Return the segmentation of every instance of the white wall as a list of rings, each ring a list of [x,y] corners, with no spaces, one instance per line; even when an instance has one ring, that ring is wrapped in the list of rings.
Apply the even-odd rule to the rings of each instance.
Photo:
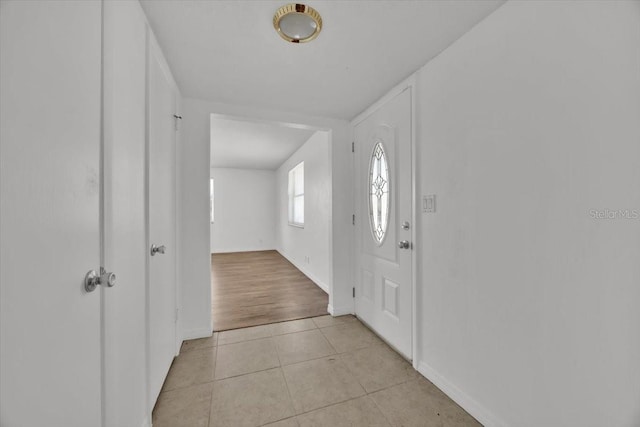
[[[329,299],[330,310],[337,314],[353,312],[353,300],[351,296],[352,278],[351,260],[352,256],[352,189],[344,183],[351,183],[351,142],[348,121],[311,116],[290,112],[284,112],[232,105],[187,98],[183,100],[182,141],[178,146],[179,190],[178,233],[180,237],[179,260],[179,283],[181,287],[182,307],[181,326],[183,339],[209,335],[211,331],[210,288],[209,199],[210,149],[210,117],[212,113],[277,122],[302,124],[329,131],[331,139],[330,147],[332,194],[332,218],[331,231],[332,263],[331,267],[332,289]]]
[[[420,369],[487,425],[530,426],[638,427],[640,420],[640,219],[593,219],[590,209],[640,209],[640,2],[507,2],[506,3],[418,72],[419,194],[438,194],[437,214],[422,214],[420,298]]]
[[[331,203],[331,183],[329,151],[329,136],[327,132],[318,131],[312,135],[306,143],[277,169],[277,250],[288,259],[324,290],[329,293],[330,273],[330,247],[329,243],[332,201]],[[305,215],[303,228],[289,225],[288,216],[288,174],[290,170],[304,160],[304,209]]]
[[[276,171],[268,170],[238,169],[232,168],[211,168],[211,176],[214,180],[214,222],[211,226],[211,238],[210,243],[211,253],[254,251],[275,249],[276,245]]]

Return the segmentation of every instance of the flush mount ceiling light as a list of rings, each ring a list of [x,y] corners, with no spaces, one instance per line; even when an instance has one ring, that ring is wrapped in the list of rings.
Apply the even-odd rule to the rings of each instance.
[[[319,13],[314,9],[306,5],[294,3],[283,6],[276,11],[273,20],[274,27],[278,33],[283,39],[293,43],[303,43],[308,42],[317,37],[322,27],[322,19]]]

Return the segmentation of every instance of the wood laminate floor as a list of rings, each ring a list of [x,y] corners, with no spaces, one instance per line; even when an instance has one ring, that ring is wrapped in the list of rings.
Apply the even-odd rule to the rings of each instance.
[[[292,264],[276,251],[269,251],[211,254],[212,315],[214,332],[324,315],[327,314],[328,295]]]

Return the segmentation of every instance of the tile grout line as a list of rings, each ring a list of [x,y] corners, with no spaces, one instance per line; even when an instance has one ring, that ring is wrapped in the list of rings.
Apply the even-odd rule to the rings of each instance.
[[[334,354],[336,355],[331,355],[322,357],[320,358],[307,360],[310,361],[315,360],[319,360],[324,358],[328,358],[332,356],[338,356],[338,361],[343,364],[349,373],[353,376],[356,381],[361,387],[365,394],[355,397],[351,397],[341,401],[318,407],[308,411],[304,411],[299,414],[296,414],[296,418],[300,416],[336,405],[367,396],[369,395],[366,390],[359,381],[352,373],[349,369],[344,363],[341,359],[339,354]],[[308,361],[304,361],[293,364],[286,366],[291,366],[307,362]],[[288,383],[287,384],[287,388],[289,388]],[[285,377],[285,383],[286,381],[286,375]]]
[[[291,405],[292,411],[293,409],[293,414],[292,418],[294,418],[295,422],[299,425],[298,421],[297,420],[297,412],[294,403],[292,395],[284,370],[277,346],[274,341],[274,344],[276,348],[276,355],[277,355],[280,366],[280,372],[284,381],[285,385],[285,387],[287,390],[287,394],[289,397],[289,401]],[[279,421],[281,420],[276,420]]]
[[[269,336],[260,337],[256,338],[251,338],[230,343],[220,344],[219,343],[215,346],[225,346],[233,344],[237,344],[243,342],[253,341],[261,339],[270,337],[274,338],[278,336],[288,335],[296,333],[305,332],[317,329],[321,329],[316,326],[313,328],[304,330],[288,332],[278,334],[274,334],[271,330]],[[285,322],[279,322],[275,323],[262,325],[256,325],[259,326],[271,326],[280,323],[287,323]],[[221,334],[228,331],[223,331],[218,333]],[[219,341],[219,335],[218,337],[216,341]],[[303,319],[297,319],[300,320],[305,320]],[[291,321],[296,321],[295,319]],[[255,325],[251,327],[256,327]],[[235,329],[238,330],[240,329]]]
[[[296,415],[296,418],[300,416],[325,409],[359,399],[364,398],[368,398],[380,412],[383,416],[387,422],[389,426],[393,426],[385,413],[377,404],[371,395],[390,388],[397,386],[402,385],[417,379],[409,379],[403,382],[397,384],[393,384],[375,391],[369,392],[366,389],[358,379],[349,368],[345,363],[346,368],[362,388],[365,393],[359,396],[353,397],[337,402],[315,408],[311,410],[302,412]],[[362,350],[360,349],[356,350],[353,351]],[[349,352],[345,352],[344,354]],[[340,360],[343,364],[342,360]],[[286,382],[286,376],[285,379]]]
[[[210,380],[212,381],[208,381],[190,384],[188,385],[170,389],[168,390],[162,390],[160,394],[161,395],[165,393],[170,393],[176,391],[180,391],[189,388],[203,385],[212,383],[216,380]]]
[[[261,369],[255,371],[242,373],[222,378],[215,378],[215,371],[214,374],[214,381],[221,381],[226,380],[232,378],[236,378],[256,373],[261,372],[267,371],[273,369],[281,368],[280,360],[276,349],[278,348],[274,348],[276,355],[278,359],[278,366]],[[268,337],[260,338],[265,340],[268,339],[272,342],[273,346],[275,347],[275,343],[272,336]],[[250,341],[244,341],[245,343]],[[256,340],[250,340],[253,341],[258,341]],[[236,344],[241,344],[239,343],[233,343]],[[217,356],[216,361],[217,363]]]
[[[322,330],[322,328],[318,328],[320,331],[325,340],[329,343],[330,346],[334,351],[336,355],[340,355],[339,354],[335,347],[327,337],[325,333]]]
[[[387,422],[389,426],[393,426],[392,422],[391,421],[385,412],[377,403],[374,398],[370,397],[368,393],[367,396],[371,400],[373,404],[380,412],[383,416]]]
[[[270,336],[273,337],[308,331],[316,329],[320,330],[328,328],[346,325],[357,322],[364,326],[356,317],[352,320],[339,322],[334,324],[323,326],[318,326],[312,319],[325,316],[317,316],[315,317],[311,317],[286,321],[251,326],[223,331],[213,331],[218,334],[215,346],[222,346],[239,343],[239,342],[254,341],[265,337],[251,338],[230,343],[222,344],[219,343],[220,335],[226,332],[237,331],[245,329],[265,326],[269,326],[309,319],[314,323],[314,328],[275,334],[270,330]]]
[[[298,365],[304,363],[337,356],[343,364],[342,356],[353,352],[367,349],[373,347],[378,344],[374,344],[369,346],[356,349],[341,353],[337,353],[312,358],[283,365],[276,347],[276,352],[279,362],[279,366],[267,368],[222,378],[215,378],[215,371],[214,373],[214,380],[195,383],[162,391],[161,393],[171,392],[181,390],[192,387],[212,383],[218,381],[222,381],[233,378],[238,378],[244,376],[267,371],[269,370]],[[418,378],[408,378],[404,381],[386,386],[382,388],[369,392],[366,389],[354,374],[352,370],[345,364],[346,367],[350,374],[352,374],[358,383],[365,390],[365,394],[368,395],[376,393],[387,389],[396,386],[420,379]]]
[[[186,351],[185,353],[189,353],[201,350],[213,350],[214,352],[213,362],[214,374],[214,378],[210,381],[206,381],[189,384],[184,386],[176,387],[169,389],[165,389],[165,385],[171,371],[175,367],[174,365],[179,356],[175,357],[170,367],[160,392],[160,394],[174,391],[183,389],[194,386],[203,384],[212,383],[215,379],[215,367],[217,359],[217,347],[203,347],[205,348],[194,349]]]
[[[193,352],[193,351],[209,349],[213,348],[217,348],[217,345],[211,345],[213,346],[200,347],[188,349],[182,349],[181,348],[179,356],[185,353]]]
[[[188,385],[174,388],[167,390],[162,391],[164,392],[169,392],[183,389],[194,386],[199,385],[210,383],[218,381],[223,381],[228,379],[240,377],[270,370],[280,368],[297,365],[308,362],[315,361],[326,358],[344,355],[349,352],[337,353],[331,354],[312,358],[283,365],[280,359],[276,345],[276,354],[278,357],[279,362],[279,366],[256,370],[251,372],[243,373],[222,378],[215,378],[215,372],[214,375],[214,379],[210,381],[206,381],[198,383],[195,383]],[[355,351],[364,349],[369,348],[369,346],[353,350]],[[274,337],[265,337],[264,339]]]
[[[355,374],[343,360],[343,356],[358,351],[376,346],[378,343],[373,343],[365,347],[348,351],[341,353],[335,352],[341,362],[356,381],[362,388],[365,394],[358,397],[348,399],[344,401],[335,403],[306,412],[298,415],[303,415],[315,411],[328,408],[332,406],[344,403],[361,398],[365,397],[369,399],[379,411],[385,419],[388,425],[392,427],[392,424],[385,412],[378,405],[371,395],[390,388],[410,382],[413,379],[407,378],[406,380],[396,384],[393,384],[371,392],[367,391],[366,387],[362,383]],[[323,334],[331,346],[332,345],[324,333]],[[398,353],[395,350],[391,349],[394,353]],[[318,328],[322,331],[323,328]],[[362,324],[359,320],[358,323]]]
[[[209,414],[207,422],[207,427],[212,427],[211,424],[212,417],[213,405],[214,394],[215,384],[215,379],[212,383],[212,390],[209,405]]]
[[[290,419],[294,421],[295,422],[297,427],[299,427],[299,424],[297,420],[295,415],[290,417],[289,417],[279,420],[272,422],[270,422],[266,424],[262,424],[259,426],[257,427],[267,427],[276,423],[279,423],[283,421],[290,420]]]
[[[308,414],[335,406],[339,405],[362,398],[369,397],[366,393],[366,391],[365,390],[365,394],[360,396],[347,398],[348,399],[333,403],[316,408],[313,409],[308,411],[303,412],[295,416],[297,417]]]
[[[382,414],[390,425],[392,425],[388,419],[384,411],[377,404],[371,395],[393,387],[399,386],[414,381],[418,381],[419,378],[408,379],[402,383],[393,384],[375,391],[368,392],[359,380],[354,376],[356,380],[363,389],[365,393],[359,396],[353,397],[326,405],[321,406],[310,410],[297,413],[294,406],[294,415],[277,420],[271,421],[266,425],[292,418],[297,420],[297,417],[338,405],[362,398],[368,398],[373,402],[376,407]],[[163,393],[186,389],[192,387],[198,387],[204,385],[222,381],[233,378],[237,378],[276,369],[280,370],[284,380],[290,400],[293,406],[293,401],[288,382],[284,373],[284,366],[278,366],[235,376],[191,385],[163,392]],[[209,419],[211,415],[211,409],[213,405],[213,386],[212,391],[209,412]],[[347,370],[353,375],[353,373],[347,366]],[[308,360],[319,360],[320,358]],[[296,364],[287,365],[285,366],[291,366]],[[331,356],[323,356],[325,358]],[[304,361],[296,363],[304,363]]]
[[[298,414],[294,404],[294,410],[295,414],[294,417],[296,422],[299,426],[298,416],[306,414],[314,411],[332,406],[338,404],[343,403],[357,398],[351,398],[341,402],[338,402],[308,411],[304,411]],[[315,358],[290,364],[285,366],[291,366],[303,363],[310,361],[317,360],[334,356],[338,356],[339,361],[344,364],[340,359],[339,355],[336,350],[334,355],[323,356],[318,358]],[[293,406],[293,400],[289,384],[284,373],[284,367],[281,363],[281,368],[289,396]],[[330,342],[322,332],[321,328],[318,327],[323,337],[330,347],[335,351],[335,349]],[[365,397],[367,394],[366,389],[360,384],[360,385],[365,393]],[[345,366],[349,372],[349,368]],[[276,350],[277,353],[277,347]]]

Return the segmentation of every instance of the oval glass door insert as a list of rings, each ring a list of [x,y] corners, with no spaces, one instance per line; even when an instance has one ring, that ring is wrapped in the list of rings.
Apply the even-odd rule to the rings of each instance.
[[[379,246],[384,240],[388,226],[390,207],[390,179],[388,165],[388,160],[382,142],[378,141],[375,145],[371,157],[369,175],[369,189],[370,187],[369,202],[370,225],[374,239]]]

